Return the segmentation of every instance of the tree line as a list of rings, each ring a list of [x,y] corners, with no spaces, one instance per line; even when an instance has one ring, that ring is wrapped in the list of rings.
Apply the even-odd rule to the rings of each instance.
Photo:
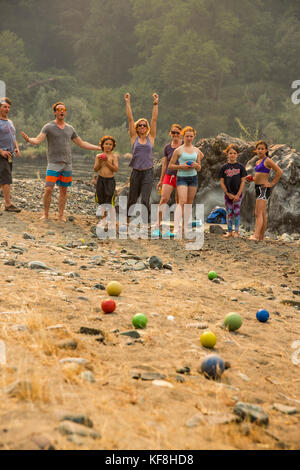
[[[1,0],[0,65],[0,79],[6,82],[8,95],[13,99],[12,117],[19,131],[26,130],[31,135],[39,132],[42,124],[52,119],[51,104],[62,99],[68,106],[68,119],[85,139],[96,142],[103,134],[110,132],[117,139],[119,152],[130,151],[123,96],[127,90],[132,94],[134,117],[151,117],[152,92],[160,94],[159,119],[159,131],[155,149],[160,152],[168,137],[168,129],[172,123],[189,124],[197,129],[199,137],[210,137],[222,132],[249,139],[263,138],[272,143],[286,143],[300,150],[300,107],[291,102],[291,83],[300,78],[300,3],[293,0],[93,0]]]

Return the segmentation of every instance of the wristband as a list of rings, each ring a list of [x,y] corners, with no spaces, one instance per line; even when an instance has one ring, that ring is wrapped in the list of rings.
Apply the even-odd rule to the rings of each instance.
[[[158,104],[158,102],[155,102],[154,104],[153,102],[153,106],[157,106]]]

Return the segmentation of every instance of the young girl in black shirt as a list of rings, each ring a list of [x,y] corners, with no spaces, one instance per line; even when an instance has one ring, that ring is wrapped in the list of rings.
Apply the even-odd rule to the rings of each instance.
[[[225,204],[227,215],[228,233],[224,236],[228,238],[233,236],[233,220],[234,218],[235,230],[234,237],[239,237],[240,213],[240,209],[242,197],[242,192],[245,185],[245,180],[247,173],[244,166],[237,161],[239,151],[238,147],[231,143],[224,152],[227,156],[227,163],[223,165],[219,173],[220,183],[225,195]]]

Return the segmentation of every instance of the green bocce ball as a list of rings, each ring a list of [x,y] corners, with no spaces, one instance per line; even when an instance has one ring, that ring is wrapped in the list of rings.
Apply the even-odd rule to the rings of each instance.
[[[145,328],[147,324],[148,320],[146,316],[143,314],[136,314],[132,319],[132,323],[135,328]]]
[[[208,274],[208,279],[211,280],[216,279],[218,277],[215,271],[210,271]]]
[[[228,314],[227,314],[224,320],[224,323],[226,327],[229,331],[234,331],[240,328],[242,324],[242,319],[240,315],[236,313],[232,312]]]

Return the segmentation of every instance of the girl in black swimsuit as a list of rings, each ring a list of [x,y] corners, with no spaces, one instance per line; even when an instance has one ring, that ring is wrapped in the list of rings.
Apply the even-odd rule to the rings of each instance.
[[[256,145],[256,152],[259,158],[256,164],[255,170],[256,174],[254,179],[256,192],[256,201],[255,214],[256,220],[254,233],[250,238],[250,240],[259,241],[263,241],[267,225],[267,220],[266,209],[267,201],[270,196],[270,190],[279,180],[282,174],[282,170],[269,158],[268,151],[268,147],[267,143],[263,141],[259,141]],[[268,180],[269,173],[272,168],[276,172],[275,177],[271,183]]]

